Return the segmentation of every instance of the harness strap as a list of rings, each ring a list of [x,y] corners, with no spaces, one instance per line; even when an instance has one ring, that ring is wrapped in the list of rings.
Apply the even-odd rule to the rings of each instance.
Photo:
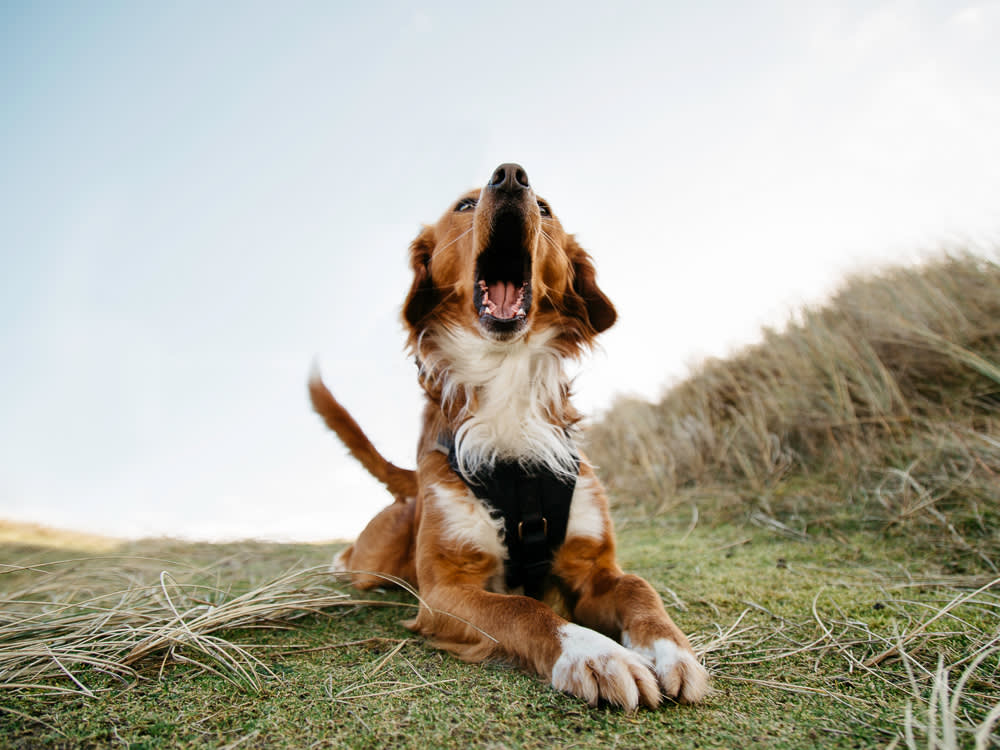
[[[448,456],[449,464],[477,497],[485,502],[504,521],[504,541],[508,554],[505,564],[506,586],[511,589],[523,586],[526,596],[542,599],[546,579],[550,572],[555,552],[565,539],[570,505],[575,487],[575,477],[579,468],[579,458],[574,455],[576,470],[573,477],[563,477],[542,466],[523,466],[517,461],[497,461],[492,470],[480,471],[469,478],[459,470],[454,441],[450,434],[439,434],[435,448]]]

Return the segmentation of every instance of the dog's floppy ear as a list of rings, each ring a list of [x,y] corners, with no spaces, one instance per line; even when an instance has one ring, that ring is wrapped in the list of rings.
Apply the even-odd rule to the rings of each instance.
[[[431,277],[430,264],[431,256],[436,243],[433,227],[425,227],[410,246],[410,264],[415,276],[403,307],[403,319],[412,328],[416,328],[431,312],[440,299]]]
[[[570,257],[573,269],[573,279],[572,290],[582,301],[589,323],[596,333],[600,333],[611,327],[617,319],[617,313],[612,303],[599,287],[596,282],[596,270],[590,255],[573,241],[571,245]]]

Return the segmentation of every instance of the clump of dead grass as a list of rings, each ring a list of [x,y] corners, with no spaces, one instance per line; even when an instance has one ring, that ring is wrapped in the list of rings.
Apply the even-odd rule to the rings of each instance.
[[[804,310],[781,332],[765,330],[762,341],[725,360],[709,360],[655,403],[623,398],[588,432],[589,452],[619,502],[632,502],[654,512],[697,497],[699,506],[730,518],[759,513],[781,521],[875,523],[947,549],[960,549],[996,571],[1000,540],[1000,267],[996,261],[961,253],[914,267],[893,269],[876,276],[852,278],[824,307]],[[706,501],[714,488],[720,488],[720,503]]]
[[[127,685],[150,673],[160,676],[167,665],[187,663],[241,687],[260,691],[263,679],[274,676],[269,667],[253,652],[255,647],[242,645],[231,637],[239,629],[287,629],[303,617],[361,605],[414,606],[394,601],[358,599],[344,591],[326,565],[306,568],[293,566],[289,571],[256,583],[233,574],[233,568],[246,570],[247,561],[225,556],[204,567],[162,559],[120,555],[63,560],[22,565],[0,565],[0,575],[20,585],[0,587],[5,592],[0,605],[0,691],[34,691],[44,693],[74,693],[95,697],[87,678],[95,673],[110,675]],[[233,591],[234,583],[244,590]]]

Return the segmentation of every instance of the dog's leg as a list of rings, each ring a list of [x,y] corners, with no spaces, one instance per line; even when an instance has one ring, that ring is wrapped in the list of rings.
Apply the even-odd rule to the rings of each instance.
[[[687,638],[668,615],[659,596],[648,582],[637,576],[623,573],[614,561],[614,549],[610,537],[602,541],[578,537],[567,541],[560,551],[554,570],[578,597],[573,608],[574,620],[617,639],[625,646],[649,660],[664,694],[685,703],[700,702],[708,693],[708,674],[695,656]]]
[[[550,681],[553,687],[581,698],[593,705],[603,700],[632,712],[641,704],[654,708],[660,701],[660,689],[645,657],[596,632],[565,621],[543,603],[529,597],[491,593],[475,585],[448,585],[421,592],[423,600],[418,616],[409,626],[428,637],[434,645],[471,662],[501,656],[527,667]]]
[[[432,485],[424,497],[417,542],[417,573],[420,583],[421,607],[415,620],[408,625],[437,645],[470,662],[501,656],[521,664],[549,680],[553,686],[595,704],[602,699],[631,711],[641,704],[655,707],[661,698],[658,684],[644,657],[601,634],[567,622],[542,602],[523,596],[496,593],[490,588],[502,581],[504,552],[499,530],[486,509],[459,479],[453,479]],[[439,467],[442,476],[448,471],[446,465]]]
[[[361,533],[355,543],[341,552],[335,557],[331,568],[333,572],[347,575],[354,587],[364,590],[382,586],[397,586],[395,579],[400,579],[411,585],[416,585],[416,580],[413,551],[415,502],[412,498],[387,506],[372,519]]]

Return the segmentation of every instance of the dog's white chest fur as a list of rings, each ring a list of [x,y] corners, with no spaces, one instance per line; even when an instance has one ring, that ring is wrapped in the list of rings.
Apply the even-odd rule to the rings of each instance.
[[[468,475],[503,459],[541,464],[558,473],[576,474],[576,465],[572,445],[562,425],[564,391],[568,386],[559,353],[549,346],[556,333],[545,331],[510,342],[491,341],[464,329],[449,329],[435,338],[439,349],[432,361],[425,361],[434,376],[441,379],[444,402],[460,406],[462,420],[454,437],[459,468]]]

